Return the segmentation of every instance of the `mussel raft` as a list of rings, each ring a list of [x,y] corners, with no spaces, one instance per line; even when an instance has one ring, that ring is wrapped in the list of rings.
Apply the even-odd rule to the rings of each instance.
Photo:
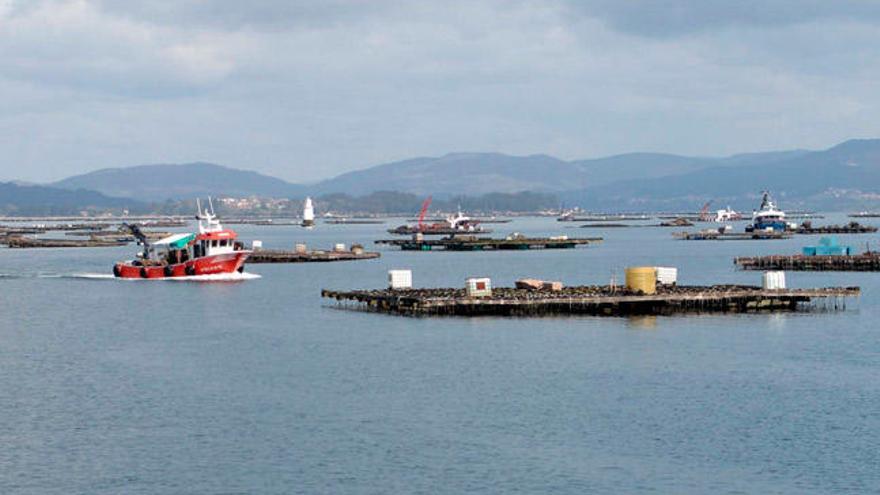
[[[620,287],[602,286],[586,286],[566,287],[559,291],[506,288],[493,288],[491,297],[469,297],[465,289],[393,289],[344,291],[322,290],[322,297],[337,300],[340,304],[353,303],[355,308],[402,315],[509,316],[533,316],[575,314],[617,316],[640,315],[669,315],[679,313],[699,313],[703,312],[732,313],[809,310],[815,298],[826,302],[824,307],[834,310],[844,308],[843,298],[860,296],[860,287],[835,287],[808,289],[784,289],[770,290],[753,286],[732,285],[682,286],[658,287],[657,294],[647,295]]]
[[[776,255],[749,257],[739,257],[734,259],[734,264],[744,270],[754,270],[809,271],[856,271],[875,272],[880,271],[880,253],[874,252],[850,255]]]

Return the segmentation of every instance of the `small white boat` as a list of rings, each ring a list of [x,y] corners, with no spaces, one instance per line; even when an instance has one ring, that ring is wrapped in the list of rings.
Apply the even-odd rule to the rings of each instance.
[[[714,222],[723,223],[727,222],[734,221],[742,220],[743,216],[739,213],[733,210],[729,206],[724,209],[717,210]]]
[[[311,198],[307,197],[304,203],[303,214],[302,227],[313,227],[315,224],[315,216],[313,204]]]

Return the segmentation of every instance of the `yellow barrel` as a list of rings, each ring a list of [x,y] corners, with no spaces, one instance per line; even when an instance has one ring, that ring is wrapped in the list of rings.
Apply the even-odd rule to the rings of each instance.
[[[627,288],[634,291],[641,291],[646,294],[656,294],[656,271],[655,267],[628,267],[625,273],[625,283]]]

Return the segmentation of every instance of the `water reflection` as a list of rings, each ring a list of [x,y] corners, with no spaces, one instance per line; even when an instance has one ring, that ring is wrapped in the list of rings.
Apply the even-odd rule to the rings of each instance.
[[[634,330],[656,330],[657,326],[657,316],[653,315],[636,315],[634,316],[630,316],[626,318],[627,327]]]

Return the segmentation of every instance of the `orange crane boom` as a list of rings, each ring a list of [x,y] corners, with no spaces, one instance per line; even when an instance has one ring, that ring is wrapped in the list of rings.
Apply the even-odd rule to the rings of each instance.
[[[432,196],[428,196],[424,202],[421,208],[418,219],[418,224],[419,230],[423,230],[423,222],[426,215],[428,209],[432,201]]]
[[[713,201],[714,200],[708,200],[703,206],[700,211],[699,217],[701,221],[702,220],[705,221],[709,219],[708,212],[709,208]]]

